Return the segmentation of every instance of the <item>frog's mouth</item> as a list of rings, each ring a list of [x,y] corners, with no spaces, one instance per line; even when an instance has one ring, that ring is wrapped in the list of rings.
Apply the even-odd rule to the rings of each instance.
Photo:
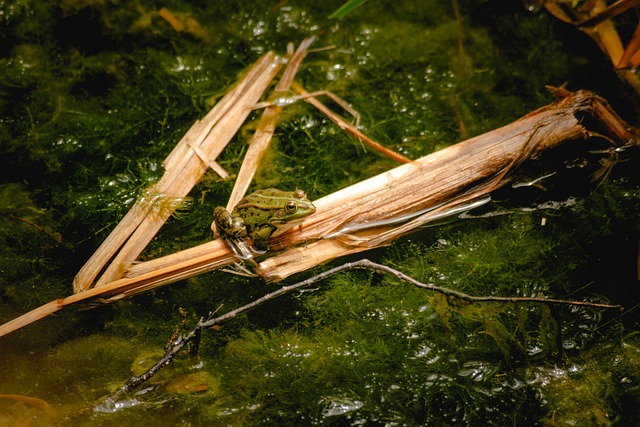
[[[305,220],[308,215],[305,216],[300,218],[294,219],[290,219],[286,221],[282,224],[280,225],[279,223],[278,227],[271,236],[272,237],[278,236],[284,232],[289,230],[299,225]]]
[[[278,236],[286,231],[290,230],[295,227],[301,224],[310,215],[315,214],[316,210],[315,206],[311,205],[307,207],[307,211],[303,214],[296,218],[288,218],[285,220],[281,220],[277,222],[278,227],[271,236],[272,237]]]

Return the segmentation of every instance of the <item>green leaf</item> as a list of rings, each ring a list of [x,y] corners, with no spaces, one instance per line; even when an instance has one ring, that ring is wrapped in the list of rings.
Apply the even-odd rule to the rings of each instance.
[[[366,2],[368,0],[350,0],[344,4],[338,9],[329,16],[329,19],[341,19],[349,13],[358,7]]]

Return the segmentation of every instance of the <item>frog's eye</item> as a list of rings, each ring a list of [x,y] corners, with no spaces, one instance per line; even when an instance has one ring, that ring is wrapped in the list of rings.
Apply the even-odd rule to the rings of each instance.
[[[297,188],[293,194],[293,195],[295,198],[302,199],[306,198],[306,193],[302,190]]]
[[[292,213],[296,211],[297,209],[297,203],[293,201],[289,201],[285,206],[285,211],[288,213]]]

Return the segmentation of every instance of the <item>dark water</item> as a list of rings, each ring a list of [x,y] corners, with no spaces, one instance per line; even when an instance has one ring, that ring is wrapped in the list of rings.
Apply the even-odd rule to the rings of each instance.
[[[509,215],[487,216],[430,228],[367,255],[423,281],[477,295],[553,297],[624,305],[625,311],[532,304],[459,304],[390,277],[366,272],[342,273],[305,291],[278,299],[202,335],[198,355],[183,351],[173,363],[107,411],[86,410],[158,359],[185,309],[188,326],[215,311],[226,312],[279,287],[261,281],[212,272],[91,311],[65,310],[0,340],[0,393],[43,399],[0,398],[0,425],[637,425],[639,421],[640,341],[638,337],[638,158],[631,155],[612,169],[606,181],[563,192],[559,209],[516,210]],[[0,215],[0,320],[6,321],[47,302],[70,294],[73,276],[133,204],[140,191],[163,175],[162,161],[194,121],[205,114],[245,68],[270,49],[284,55],[288,41],[297,44],[308,35],[318,35],[296,79],[309,91],[329,90],[346,100],[361,114],[361,130],[384,145],[413,159],[508,123],[552,100],[544,85],[593,90],[606,97],[623,117],[635,125],[637,95],[620,81],[590,39],[541,12],[531,12],[516,3],[485,1],[369,1],[340,22],[327,18],[342,2],[182,2],[0,0],[0,129],[2,153]],[[287,108],[253,187],[304,188],[313,200],[397,165],[362,147],[311,107],[297,103]],[[190,194],[192,202],[179,217],[170,220],[142,256],[147,260],[209,241],[212,208],[225,204],[233,184],[208,173]],[[237,172],[254,126],[245,127],[217,161],[233,174]],[[543,200],[554,200],[555,193],[535,193]]]

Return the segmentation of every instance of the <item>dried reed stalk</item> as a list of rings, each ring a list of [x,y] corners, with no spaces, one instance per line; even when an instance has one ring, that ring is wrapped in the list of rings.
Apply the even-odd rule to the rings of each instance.
[[[610,107],[604,100],[590,92],[580,91],[536,111],[511,124],[463,142],[389,171],[315,201],[317,212],[297,228],[282,234],[270,242],[271,250],[287,249],[282,252],[259,263],[259,273],[268,280],[276,281],[334,258],[388,244],[398,237],[443,215],[482,199],[498,188],[510,183],[510,176],[524,161],[572,141],[586,141],[593,136],[608,139],[614,147],[630,143],[638,144],[637,137],[628,131],[628,126]],[[192,258],[206,257],[207,249],[196,247],[183,252],[134,265],[127,273],[128,278],[150,274],[155,270],[183,264]],[[426,212],[400,224],[384,223],[399,217],[421,211]],[[331,238],[326,238],[344,227],[352,228]]]
[[[280,68],[279,60],[273,52],[269,52],[257,61],[231,91],[224,96],[204,118],[196,122],[164,161],[165,173],[161,179],[140,198],[74,278],[74,292],[87,291],[107,262],[112,261],[97,283],[97,287],[121,278],[124,272],[135,260],[178,206],[168,206],[163,200],[185,197],[210,166],[216,168],[214,161],[235,134]]]
[[[584,142],[585,151],[591,138],[609,141],[612,149],[626,145],[639,145],[638,138],[604,100],[589,92],[579,90],[506,126],[465,141],[344,189],[315,201],[317,212],[299,226],[270,241],[271,251],[284,250],[280,254],[264,259],[257,270],[265,279],[277,281],[335,258],[388,244],[395,239],[437,218],[485,197],[498,188],[509,183],[513,172],[524,162],[568,143]],[[115,300],[231,264],[235,259],[228,246],[220,239],[171,255],[130,266],[122,278],[92,289],[50,303],[0,326],[0,337],[57,311],[63,307],[83,301],[101,303]],[[416,215],[395,224],[394,220],[408,214]]]
[[[267,280],[278,281],[334,258],[389,244],[395,239],[444,215],[487,197],[493,191],[509,183],[511,175],[524,161],[538,157],[544,152],[574,141],[584,141],[584,151],[590,147],[586,143],[591,137],[606,138],[613,148],[629,144],[639,145],[637,136],[631,133],[628,126],[611,108],[605,100],[588,91],[579,91],[506,126],[465,141],[342,190],[314,202],[318,212],[301,225],[300,232],[280,236],[271,243],[272,247],[306,244],[285,251],[260,263],[259,273]],[[400,224],[384,224],[390,220],[419,210],[425,213]],[[346,231],[336,236],[336,232],[345,227]]]
[[[271,104],[265,108],[249,146],[236,180],[233,190],[227,205],[227,210],[231,211],[244,196],[267,149],[275,130],[282,107],[276,104]],[[283,74],[274,91],[269,98],[269,101],[274,101],[278,98],[286,95],[297,72],[302,61],[306,55],[309,47],[315,38],[310,36],[302,42],[290,60]]]

